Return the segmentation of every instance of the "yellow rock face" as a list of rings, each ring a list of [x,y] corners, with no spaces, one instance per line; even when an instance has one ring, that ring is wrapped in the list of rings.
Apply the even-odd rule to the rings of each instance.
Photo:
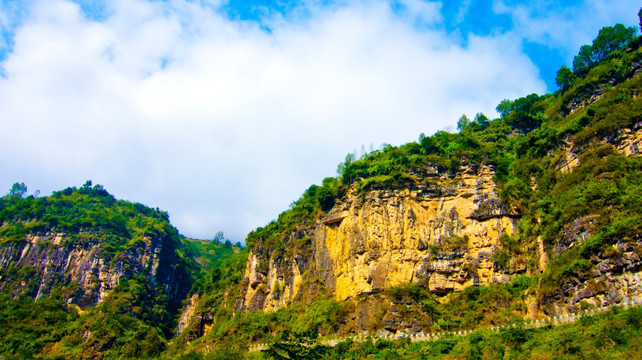
[[[364,292],[369,292],[408,282],[418,282],[428,286],[431,291],[444,292],[461,289],[475,282],[483,284],[495,281],[491,257],[493,249],[502,233],[513,234],[513,222],[510,217],[497,215],[481,221],[475,217],[474,210],[479,209],[479,205],[497,197],[490,172],[487,167],[479,175],[463,174],[453,185],[456,191],[438,196],[425,196],[422,191],[372,191],[362,200],[353,194],[345,205],[347,216],[341,221],[319,226],[315,235],[317,272],[324,278],[338,300],[343,300]],[[450,242],[455,236],[459,237],[457,245]],[[478,273],[469,274],[468,268]]]
[[[509,276],[493,269],[492,257],[502,234],[512,235],[515,229],[514,214],[509,214],[498,199],[490,168],[484,167],[478,173],[466,168],[455,178],[437,178],[433,184],[412,189],[392,190],[373,190],[361,195],[354,189],[324,217],[318,219],[314,228],[314,250],[311,259],[286,259],[277,264],[270,257],[268,271],[259,272],[259,258],[251,253],[246,272],[249,283],[244,302],[244,308],[259,308],[269,311],[286,306],[299,297],[305,281],[320,280],[338,301],[408,282],[418,283],[437,293],[456,291],[471,285],[509,281]]]

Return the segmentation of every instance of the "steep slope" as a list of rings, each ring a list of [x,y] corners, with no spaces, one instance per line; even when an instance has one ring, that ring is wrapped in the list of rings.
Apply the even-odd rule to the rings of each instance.
[[[248,253],[243,282],[225,291],[227,300],[235,293],[234,312],[240,319],[225,323],[215,316],[191,338],[195,346],[227,346],[240,337],[245,341],[276,338],[287,329],[302,331],[317,329],[325,334],[394,333],[466,329],[477,326],[502,324],[510,319],[528,317],[536,319],[552,314],[569,313],[621,302],[624,297],[642,293],[640,274],[642,267],[642,197],[642,166],[640,157],[642,140],[642,54],[639,37],[628,47],[613,52],[606,59],[579,72],[556,93],[504,101],[497,107],[502,117],[492,120],[479,113],[472,122],[460,120],[460,133],[439,132],[399,147],[387,146],[358,158],[350,153],[339,167],[339,178],[326,178],[320,186],[312,185],[292,207],[273,222],[247,235]],[[193,316],[201,319],[215,308],[196,304]],[[295,317],[310,319],[307,323],[281,324]],[[236,335],[236,328],[248,329],[247,335]],[[257,325],[263,333],[251,332]]]
[[[502,235],[511,236],[515,229],[515,220],[520,214],[508,212],[497,195],[491,167],[485,166],[477,170],[471,165],[455,175],[434,176],[429,178],[432,182],[420,180],[412,188],[383,190],[371,190],[364,194],[358,194],[354,186],[328,213],[319,216],[309,231],[313,245],[312,252],[308,258],[294,256],[292,260],[269,255],[262,259],[260,245],[251,249],[246,275],[249,283],[245,297],[244,307],[248,309],[276,310],[304,297],[303,283],[317,278],[338,301],[413,281],[436,293],[445,293],[472,285],[482,285],[510,279],[507,274],[526,271],[525,260],[506,270],[493,268],[492,257]],[[269,262],[266,268],[262,262]]]
[[[79,335],[84,340],[76,347],[85,349],[88,357],[100,357],[114,349],[116,355],[124,345],[117,343],[128,327],[139,328],[139,336],[153,338],[153,353],[162,350],[164,340],[158,334],[171,335],[174,331],[176,313],[200,270],[198,264],[181,252],[184,240],[170,224],[166,213],[143,206],[116,199],[98,185],[93,187],[89,182],[79,189],[70,188],[42,198],[11,196],[0,198],[0,293],[28,305],[37,307],[49,301],[59,301],[66,305],[68,316],[86,315],[76,319],[76,326],[64,321],[57,326],[70,327],[72,335],[57,339],[63,344],[76,341],[72,338]],[[145,354],[143,349],[135,348],[130,355]]]

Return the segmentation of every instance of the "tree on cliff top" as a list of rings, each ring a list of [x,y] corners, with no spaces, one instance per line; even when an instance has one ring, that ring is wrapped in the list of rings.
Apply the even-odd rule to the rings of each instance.
[[[556,73],[556,82],[559,87],[564,90],[568,89],[572,85],[576,78],[576,77],[572,70],[566,66],[562,66]]]
[[[544,108],[540,101],[544,99],[546,95],[541,97],[534,93],[527,96],[511,101],[507,99],[503,100],[496,108],[502,118],[508,125],[524,134],[529,132],[539,127],[544,119]]]
[[[577,73],[581,73],[586,71],[596,64],[608,58],[609,54],[626,46],[634,39],[636,31],[635,27],[626,27],[619,23],[614,26],[610,26],[602,28],[597,36],[593,41],[592,45],[585,45],[581,47],[578,55],[574,57],[573,64],[573,70]]]
[[[16,182],[12,186],[7,196],[16,196],[20,198],[22,198],[27,191],[27,187],[24,183],[20,183]]]

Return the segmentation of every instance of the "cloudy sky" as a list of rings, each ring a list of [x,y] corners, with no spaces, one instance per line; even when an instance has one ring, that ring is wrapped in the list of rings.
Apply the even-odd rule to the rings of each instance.
[[[495,118],[494,108],[502,99],[555,91],[554,72],[563,64],[569,65],[582,44],[590,43],[601,27],[618,23],[637,27],[638,4],[630,0],[541,1],[479,0],[445,1],[400,0],[396,1],[182,0],[0,0],[0,193],[18,181],[46,195],[69,186],[80,186],[88,179],[103,186],[117,197],[168,210],[173,224],[186,236],[211,239],[219,229],[234,241],[242,241],[247,232],[274,219],[310,185],[336,173],[336,168],[348,152],[376,149],[384,143],[397,145],[416,140],[419,135],[452,128],[461,115],[482,112]]]

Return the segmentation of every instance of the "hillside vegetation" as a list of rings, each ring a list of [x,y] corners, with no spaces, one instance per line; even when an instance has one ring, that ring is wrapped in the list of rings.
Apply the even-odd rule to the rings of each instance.
[[[88,182],[80,188],[68,188],[45,197],[24,196],[26,188],[23,184],[14,185],[10,194],[0,199],[0,244],[3,263],[0,267],[0,290],[0,334],[3,340],[0,344],[0,353],[15,358],[29,358],[37,354],[56,356],[93,358],[103,356],[110,358],[137,357],[157,355],[166,348],[166,340],[174,335],[176,319],[184,298],[196,279],[201,278],[207,268],[218,265],[219,259],[239,251],[239,247],[217,241],[208,242],[186,239],[170,224],[167,213],[141,204],[116,199],[101,186]],[[107,267],[120,279],[102,300],[96,283],[107,281],[98,277],[81,284],[71,279],[76,275],[68,272],[69,263],[63,268],[54,262],[64,254],[69,254],[70,263],[83,253],[92,263],[105,264],[98,267],[79,264],[79,269],[102,272]],[[28,253],[38,248],[38,254],[51,258],[49,263],[42,263],[43,259],[28,259]],[[147,250],[157,254],[156,260],[150,260]],[[13,249],[22,249],[22,255],[14,253]]]
[[[382,340],[358,343],[347,340],[330,349],[318,343],[318,338],[345,337],[397,330],[397,323],[410,322],[409,328],[429,328],[435,331],[474,330],[536,316],[556,314],[575,295],[574,307],[585,310],[596,306],[588,298],[609,295],[607,285],[592,280],[597,276],[639,275],[642,265],[642,165],[639,134],[642,127],[642,39],[634,37],[635,29],[618,26],[604,28],[594,42],[580,50],[572,70],[563,66],[558,73],[559,90],[550,95],[531,94],[515,100],[503,100],[497,107],[500,117],[492,120],[480,112],[471,119],[462,115],[457,124],[458,132],[441,131],[400,146],[385,145],[360,157],[350,153],[338,167],[338,174],[308,188],[297,201],[274,221],[248,234],[245,249],[226,241],[221,232],[212,242],[185,238],[170,224],[167,212],[115,198],[98,184],[66,189],[45,197],[27,196],[24,184],[16,183],[8,195],[0,199],[0,358],[163,358],[167,359],[282,358],[372,359],[493,358],[639,358],[641,339],[640,308],[613,310],[568,325],[535,329],[513,328],[498,332],[478,331],[467,336],[424,343]],[[502,235],[490,261],[495,269],[513,268],[518,257],[528,261],[506,281],[445,293],[433,293],[419,283],[402,284],[338,301],[319,278],[302,275],[304,294],[285,307],[269,312],[247,310],[242,294],[253,285],[245,273],[253,258],[269,259],[269,263],[254,262],[265,267],[290,262],[310,263],[315,254],[313,228],[350,194],[365,198],[369,192],[429,188],[483,168],[490,168],[503,207],[516,224],[517,232]],[[437,246],[433,244],[421,250],[440,259],[457,252],[468,239],[454,235]],[[271,343],[267,352],[247,352],[250,344]],[[278,294],[285,289],[274,287],[269,291]]]
[[[426,172],[454,175],[463,168],[492,167],[502,202],[518,217],[518,232],[511,236],[503,236],[492,260],[497,268],[508,266],[515,257],[524,254],[529,258],[525,272],[508,283],[470,288],[443,298],[412,284],[339,302],[322,290],[310,294],[304,301],[270,313],[236,311],[231,319],[222,322],[214,318],[211,330],[190,343],[187,349],[219,348],[222,355],[244,350],[236,344],[285,341],[291,333],[348,336],[358,333],[351,315],[365,302],[376,319],[370,325],[372,333],[383,327],[381,319],[396,304],[411,305],[404,318],[431,319],[433,331],[464,330],[506,323],[529,315],[529,302],[539,302],[540,311],[554,313],[567,298],[569,285],[584,284],[598,269],[597,265],[612,264],[606,271],[615,275],[640,271],[639,262],[624,257],[623,253],[642,255],[642,196],[642,167],[636,134],[642,127],[642,102],[640,98],[642,62],[641,39],[633,36],[636,31],[619,26],[604,28],[594,43],[577,55],[585,62],[573,70],[563,67],[558,74],[559,90],[553,94],[532,94],[519,99],[502,101],[497,107],[500,117],[495,120],[479,113],[471,120],[466,115],[459,119],[457,133],[440,131],[431,136],[421,134],[418,141],[399,146],[388,145],[359,157],[350,153],[338,167],[339,176],[326,178],[321,184],[309,187],[291,207],[272,222],[250,233],[247,238],[248,249],[259,256],[269,255],[272,263],[287,262],[313,252],[311,228],[353,189],[363,194],[376,189],[411,189],[437,181]],[[328,358],[394,357],[417,358],[412,354],[420,345],[383,350],[384,344],[368,350],[357,344],[348,346],[344,355]],[[561,349],[554,334],[580,334],[579,326],[563,330],[538,330],[532,354]],[[613,31],[629,37],[611,47],[604,45]],[[534,255],[540,243],[549,260],[543,269]],[[575,337],[577,354],[591,350],[591,345]],[[635,349],[637,336],[618,343],[620,347]],[[500,340],[496,347],[513,349],[519,343]],[[475,345],[495,341],[489,338],[474,338]],[[456,346],[454,341],[438,357],[445,356]],[[239,262],[235,276],[241,276],[244,264]],[[580,302],[580,307],[589,308],[594,305]],[[470,357],[457,351],[455,357]],[[639,324],[630,323],[635,329],[639,333]]]

